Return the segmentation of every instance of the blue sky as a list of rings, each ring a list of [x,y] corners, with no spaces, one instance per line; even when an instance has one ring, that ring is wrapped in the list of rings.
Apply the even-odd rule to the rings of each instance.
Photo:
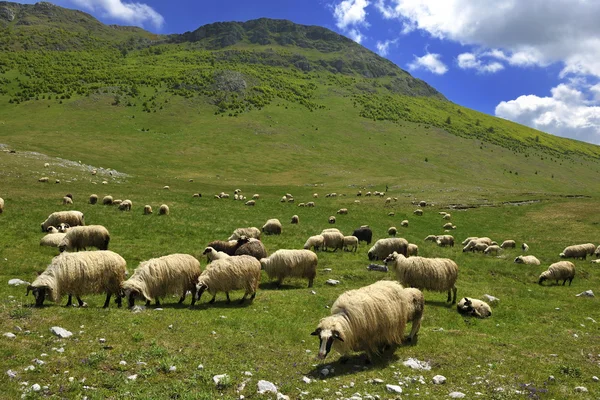
[[[103,22],[140,26],[155,33],[181,33],[195,29],[204,24],[221,21],[243,21],[263,17],[285,19],[302,24],[323,26],[349,37],[390,60],[413,75],[428,82],[452,101],[464,106],[524,124],[557,135],[600,144],[600,7],[600,1],[594,0],[275,0],[142,0],[135,2],[124,0],[54,0],[55,4],[88,12]]]

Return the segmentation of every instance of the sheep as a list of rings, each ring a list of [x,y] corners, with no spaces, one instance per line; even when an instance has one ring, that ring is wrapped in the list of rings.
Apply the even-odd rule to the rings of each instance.
[[[323,237],[323,250],[326,251],[330,248],[333,248],[334,253],[338,248],[343,250],[344,242],[344,236],[341,232],[337,231],[338,232],[332,231],[326,231],[328,232],[323,231],[321,234]]]
[[[102,184],[107,185],[108,183],[109,182],[105,180],[101,182]]]
[[[362,241],[367,242],[365,243],[370,244],[372,240],[372,230],[367,226],[362,226],[359,228],[354,230],[354,231],[351,236],[354,236],[358,238],[359,242]]]
[[[298,207],[306,207],[306,204],[303,202],[302,202],[298,204]]]
[[[306,205],[306,207],[315,207],[315,203],[313,202],[307,202]]]
[[[97,170],[95,169],[94,168],[91,172],[91,175],[95,176],[97,174]]]
[[[561,261],[550,265],[547,270],[541,273],[538,282],[541,285],[543,281],[548,280],[556,280],[556,284],[558,285],[558,282],[561,278],[563,281],[563,287],[568,279],[570,287],[575,274],[575,266],[572,262],[566,261]]]
[[[392,200],[391,197],[387,197],[385,201],[385,204],[387,204],[391,203]]]
[[[409,222],[408,220],[405,220],[401,221],[400,225],[403,227],[407,227],[409,226]]]
[[[566,247],[563,251],[559,256],[562,258],[580,258],[585,260],[588,254],[590,255],[594,254],[595,250],[596,250],[596,246],[591,243],[586,244],[574,245]]]
[[[318,193],[313,193],[313,198],[318,198],[319,194],[318,196]]]
[[[62,203],[64,205],[71,205],[73,204],[73,200],[70,198],[65,196],[64,198],[63,196]]]
[[[384,265],[392,264],[392,268],[395,269],[397,279],[403,285],[417,288],[421,290],[425,289],[440,292],[448,291],[447,302],[456,303],[457,289],[455,285],[458,275],[458,266],[453,260],[445,258],[435,258],[413,257],[406,258],[404,255],[394,252],[384,259]]]
[[[58,247],[60,243],[66,234],[65,233],[61,233],[57,231],[56,233],[51,232],[43,237],[40,241],[40,246],[57,247]],[[56,229],[57,228],[51,227],[52,228]]]
[[[415,244],[413,244],[409,243],[407,249],[407,256],[417,256],[418,254],[418,246]]]
[[[304,249],[309,250],[312,248],[316,251],[323,247],[324,243],[324,239],[323,235],[315,235],[308,238],[303,247]]]
[[[294,203],[294,198],[288,198],[287,202],[290,203]]]
[[[120,286],[126,275],[126,262],[120,255],[108,250],[90,251],[75,253],[63,253],[53,258],[51,263],[43,273],[38,276],[32,284],[28,286],[26,296],[31,290],[36,300],[36,307],[42,306],[47,295],[53,301],[58,303],[64,294],[68,294],[68,301],[66,306],[71,306],[73,294],[77,299],[80,307],[86,307],[80,296],[86,294],[93,294],[106,293],[106,299],[102,308],[108,308],[111,296],[115,293],[117,305],[121,307],[121,299],[118,295]]]
[[[291,277],[308,278],[308,288],[312,287],[316,274],[318,259],[317,255],[313,252],[308,250],[291,250],[279,249],[268,257],[260,259],[261,268],[264,269],[270,279],[277,278],[277,287],[281,286],[285,278]]]
[[[293,215],[291,219],[291,224],[297,224],[299,223],[299,219],[298,215]]]
[[[4,199],[0,197],[0,213],[1,215],[4,211]]]
[[[417,209],[413,211],[413,214],[418,216],[422,216],[423,214],[423,210],[419,209]]]
[[[512,248],[516,248],[516,242],[513,240],[504,240],[500,246],[503,249]]]
[[[70,228],[70,225],[66,223],[60,223],[56,228],[58,232],[62,233],[66,233]]]
[[[397,232],[397,228],[393,226],[391,227],[389,227],[387,232],[389,236],[396,236]]]
[[[340,230],[336,228],[327,228],[322,230],[321,234],[328,232],[333,232],[342,234]]]
[[[357,251],[358,243],[359,242],[357,237],[353,236],[344,236],[343,242],[344,248],[347,251],[352,251],[352,249],[355,253]]]
[[[600,257],[600,244],[596,249],[594,253],[594,254],[597,258]],[[2,203],[0,198],[0,200],[0,214],[1,212],[1,207]]]
[[[198,198],[202,197],[201,193],[195,193],[191,196],[194,198]]]
[[[478,239],[478,237],[467,237],[461,244],[464,246],[468,244],[470,241]]]
[[[438,235],[440,236],[436,236],[436,244],[441,247],[450,246],[450,247],[454,247],[454,237],[450,235]]]
[[[496,245],[490,245],[492,246],[487,246],[485,250],[484,249],[484,254],[488,255],[495,254],[493,255],[497,255],[501,252],[502,248],[500,246]]]
[[[354,200],[354,204],[360,204],[361,203],[360,200]]]
[[[214,260],[230,257],[231,256],[226,253],[221,251],[216,251],[213,247],[207,246],[209,247],[206,247],[202,254],[207,256],[207,262],[209,263]]]
[[[540,261],[534,256],[531,255],[527,256],[519,255],[521,256],[517,256],[514,260],[514,263],[530,265],[540,265]]]
[[[246,201],[244,204],[244,205],[249,206],[255,206],[256,202],[255,200],[248,200],[250,201]]]
[[[113,205],[114,199],[113,201],[113,197],[109,195],[106,196],[105,195],[102,201],[102,204],[105,205]]]
[[[369,191],[365,193],[366,198],[367,197],[369,197],[373,194]]]
[[[84,216],[82,212],[78,211],[70,210],[72,211],[65,211],[55,212],[49,215],[47,219],[41,224],[41,229],[44,233],[49,226],[56,226],[62,223],[68,224],[73,227],[76,226],[85,225]]]
[[[268,256],[266,249],[264,245],[260,240],[255,239],[251,239],[248,243],[243,244],[234,252],[235,256],[244,255],[248,255],[253,257],[259,260]]]
[[[261,263],[253,257],[246,255],[239,256],[216,260],[211,264],[210,268],[205,269],[198,278],[196,286],[197,292],[197,301],[199,302],[203,292],[207,290],[214,297],[207,303],[211,304],[215,301],[217,292],[222,291],[226,292],[227,302],[230,303],[229,291],[240,289],[244,289],[245,292],[239,304],[243,303],[247,296],[251,295],[250,300],[252,301],[255,297],[260,280],[261,274]]]
[[[238,239],[226,241],[216,240],[209,243],[206,247],[212,247],[217,251],[221,251],[231,256],[235,255],[235,251],[244,244],[249,243],[249,238],[243,236]]]
[[[98,201],[98,196],[95,194],[91,194],[89,198],[89,204],[96,205]]]
[[[193,256],[186,254],[176,254],[178,253],[142,261],[138,266],[131,277],[125,281],[121,283],[121,296],[128,298],[128,304],[130,308],[134,307],[136,298],[146,300],[146,306],[150,305],[151,301],[155,301],[156,306],[160,306],[160,298],[170,294],[181,294],[178,304],[182,304],[185,299],[187,291],[191,291],[192,297],[191,302],[191,306],[195,305],[196,297],[196,281],[200,275],[201,271],[200,262]]]
[[[346,208],[342,208],[336,211],[337,214],[344,215],[348,214],[348,209]]]
[[[38,182],[45,183],[49,181],[49,178],[47,177],[42,177],[38,179]]]
[[[112,204],[113,205],[119,206],[123,201],[122,199],[115,199]]]
[[[283,202],[287,202],[287,198],[286,196],[282,196],[282,199],[281,197],[280,202],[285,203]]]
[[[258,228],[254,227],[248,227],[246,228],[239,228],[235,229],[231,236],[227,239],[230,240],[237,240],[242,237],[250,238],[254,238],[260,240],[261,236],[261,232]]]
[[[472,298],[464,297],[458,302],[457,307],[458,312],[462,314],[473,316],[479,318],[486,318],[492,315],[491,307],[485,302],[481,300]]]
[[[523,243],[521,247],[523,251],[523,252],[527,252],[529,250],[529,246],[525,243]]]
[[[282,230],[282,226],[279,220],[277,219],[270,219],[263,225],[262,230],[262,232],[268,235],[274,234],[277,235],[281,234]]]
[[[334,216],[329,216],[328,221],[329,224],[335,224],[336,220],[336,217]]]
[[[169,205],[163,204],[159,207],[159,215],[169,215],[170,211],[170,210],[168,206]]]
[[[108,231],[104,226],[98,225],[91,225],[87,226],[77,226],[70,229],[58,246],[60,252],[76,250],[76,252],[89,246],[93,246],[101,250],[107,250],[110,239],[110,235]]]
[[[456,226],[454,225],[450,222],[447,223],[443,225],[443,229],[448,230],[452,229],[456,229]]]
[[[420,201],[419,203],[419,207],[426,207],[427,205],[426,201]]]
[[[170,190],[170,186],[166,185],[167,186],[163,186],[163,190]]]
[[[476,252],[474,251],[483,252],[487,247],[487,246],[491,245],[491,241],[487,241],[489,240],[489,238],[477,238],[468,242],[462,251],[465,252],[469,251]]]
[[[44,166],[44,168],[47,168],[51,165],[49,163],[45,163]]]
[[[365,351],[369,362],[373,354],[380,354],[385,347],[401,344],[404,338],[404,333],[407,323],[412,321],[412,328],[408,338],[411,342],[414,341],[419,330],[424,309],[424,300],[423,293],[417,289],[404,288],[397,282],[384,280],[358,289],[346,291],[337,298],[331,308],[331,315],[321,319],[316,329],[311,335],[318,336],[320,341],[318,357],[323,360],[332,348],[342,355],[342,361],[346,359],[346,353],[353,351]]]
[[[437,242],[437,240],[438,236],[436,235],[428,235],[424,240],[424,241],[428,241]]]
[[[442,219],[446,220],[450,220],[451,218],[451,214],[447,213],[443,215],[442,218]]]
[[[153,213],[152,208],[150,205],[145,205],[143,210],[143,214],[145,215],[149,215]]]
[[[371,248],[368,252],[368,257],[370,261],[377,260],[382,260],[394,252],[397,252],[406,256],[408,247],[408,240],[401,238],[387,238],[383,239],[379,239]]]
[[[254,194],[252,197],[253,200],[258,200],[260,197],[260,195],[258,194]]]
[[[119,210],[126,211],[130,211],[132,207],[132,203],[131,200],[126,199],[120,204],[119,205]]]

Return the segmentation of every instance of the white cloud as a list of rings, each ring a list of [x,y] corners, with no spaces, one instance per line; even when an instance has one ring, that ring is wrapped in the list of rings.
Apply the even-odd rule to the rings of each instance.
[[[143,26],[148,23],[157,28],[162,27],[165,21],[162,15],[157,12],[147,4],[139,3],[127,3],[120,0],[67,0],[70,2],[92,12],[99,12],[105,17],[122,21],[126,23],[139,26]]]
[[[360,44],[364,39],[364,37],[362,33],[357,29],[351,29],[346,31],[347,34],[351,39]]]
[[[344,0],[335,6],[334,11],[334,15],[337,27],[344,30],[350,26],[362,25],[366,25],[366,18],[367,14],[365,9],[370,3],[366,0]]]
[[[473,69],[480,73],[495,73],[505,68],[501,63],[497,62],[490,62],[486,64],[479,59],[476,54],[470,53],[461,53],[457,58],[458,66],[462,69]]]
[[[440,75],[445,74],[448,70],[447,66],[439,59],[441,58],[440,54],[429,53],[421,57],[415,56],[412,63],[408,64],[408,68],[412,71],[413,70],[423,69],[435,74]]]
[[[393,44],[397,43],[397,39],[393,39],[395,40],[386,40],[382,42],[381,41],[377,41],[376,45],[377,51],[380,56],[385,57],[388,55],[389,51],[389,46]]]
[[[551,97],[539,97],[535,95],[523,95],[514,100],[499,103],[495,110],[496,116],[507,119],[564,137],[573,138],[593,143],[600,144],[600,107],[598,103],[600,91],[600,85],[589,86],[584,89],[587,93],[577,88],[564,84],[560,84],[551,90]]]

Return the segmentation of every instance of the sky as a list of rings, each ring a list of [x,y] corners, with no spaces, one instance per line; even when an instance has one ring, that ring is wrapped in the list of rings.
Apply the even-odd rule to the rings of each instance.
[[[262,17],[290,20],[299,24],[323,26],[346,36],[393,62],[416,77],[426,81],[453,102],[488,114],[507,119],[559,136],[600,144],[600,14],[600,1],[596,0],[265,0],[142,0],[138,2],[123,0],[52,0],[54,4],[87,12],[105,23],[139,26],[154,33],[181,33],[194,30],[203,25],[221,21],[245,21]],[[35,3],[27,0],[20,3]]]

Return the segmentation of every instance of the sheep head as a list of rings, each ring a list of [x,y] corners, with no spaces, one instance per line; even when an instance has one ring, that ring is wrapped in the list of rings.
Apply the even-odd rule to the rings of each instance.
[[[119,296],[122,298],[127,298],[128,300],[128,306],[129,308],[133,308],[135,304],[135,300],[137,297],[144,298],[146,297],[137,290],[129,287],[125,288],[125,289],[121,288],[119,292]],[[145,299],[148,300],[150,299]]]
[[[201,297],[204,292],[204,291],[208,290],[208,285],[207,285],[204,283],[198,283],[196,286],[197,292],[196,297],[196,301],[198,301],[199,302]]]
[[[324,329],[319,327],[315,331],[310,334],[314,336],[318,336],[320,341],[318,357],[320,359],[325,359],[327,355],[330,351],[333,344],[335,340],[344,341],[339,331],[335,330],[328,329]]]
[[[50,288],[46,286],[35,287],[31,285],[30,284],[27,288],[26,296],[28,296],[29,292],[31,291],[36,300],[35,305],[36,307],[40,307],[42,306],[47,294],[47,292],[49,293],[50,292]]]
[[[523,263],[523,261],[522,256],[518,256],[514,259],[514,263]]]
[[[202,254],[203,255],[205,255],[210,253],[215,249],[213,248],[209,246],[210,247],[206,247]]]
[[[403,255],[398,253],[394,251],[394,252],[388,255],[383,261],[384,264],[387,265],[389,263],[397,261],[399,259],[401,259],[406,258]]]

